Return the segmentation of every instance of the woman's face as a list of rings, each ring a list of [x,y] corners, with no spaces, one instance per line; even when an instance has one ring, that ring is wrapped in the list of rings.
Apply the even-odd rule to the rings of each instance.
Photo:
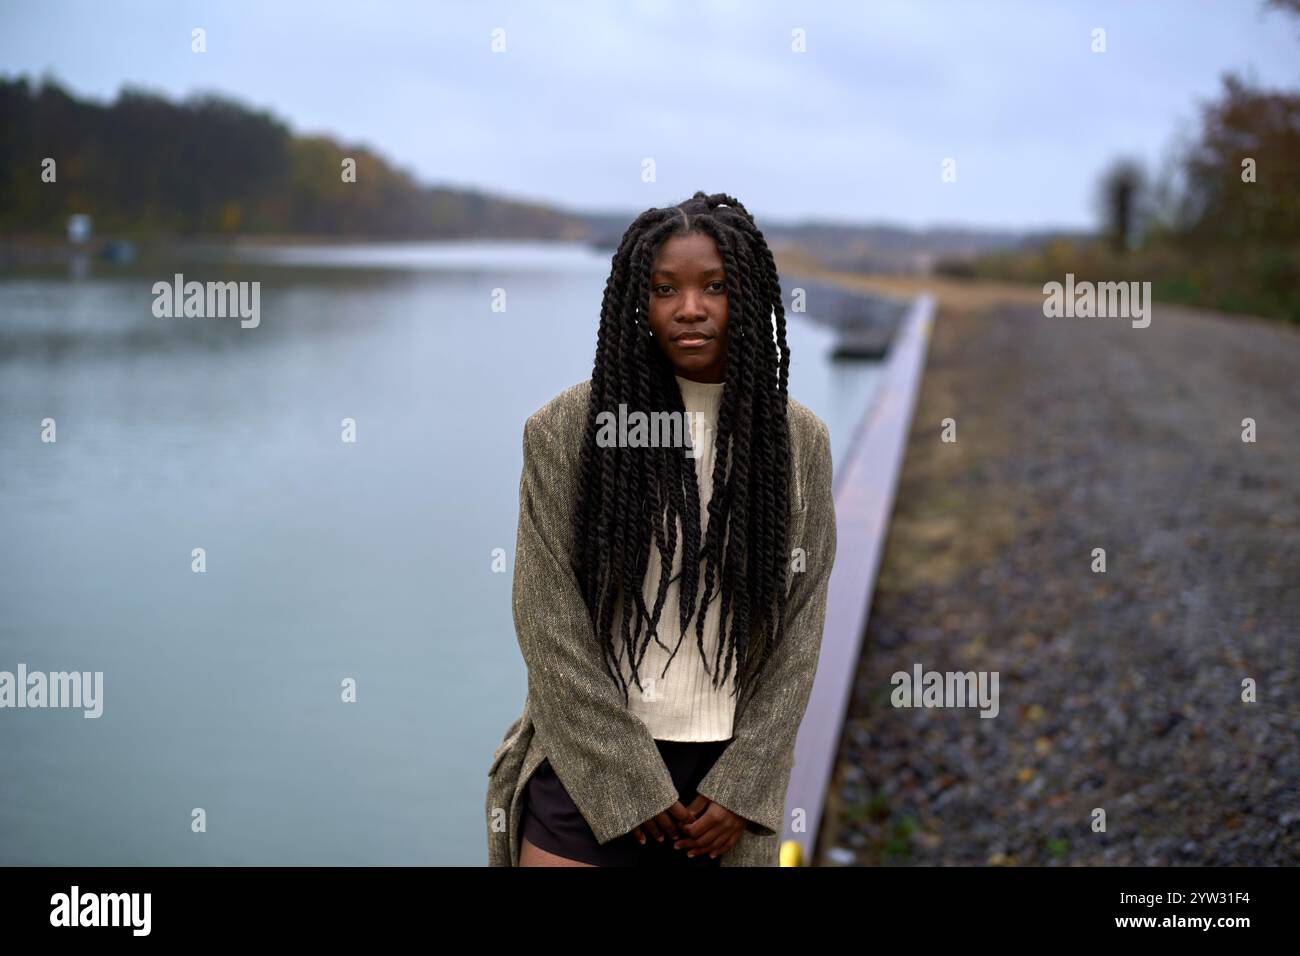
[[[651,266],[648,320],[656,342],[681,377],[700,382],[717,383],[723,381],[725,372],[728,317],[728,304],[723,263],[714,239],[706,233],[670,236],[660,247]]]

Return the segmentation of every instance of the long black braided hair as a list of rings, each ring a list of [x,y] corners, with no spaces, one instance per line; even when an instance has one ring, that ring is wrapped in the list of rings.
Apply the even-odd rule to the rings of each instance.
[[[696,643],[704,659],[704,619],[717,582],[723,630],[732,613],[730,633],[718,643],[711,674],[714,688],[725,685],[735,659],[738,680],[732,694],[742,693],[784,633],[790,483],[787,399],[789,356],[781,289],[773,255],[749,211],[733,197],[699,191],[679,205],[646,210],[628,227],[614,255],[603,298],[584,441],[575,525],[578,578],[608,670],[627,700],[628,687],[619,667],[612,630],[615,608],[622,596],[622,637],[638,689],[642,689],[638,668],[652,637],[667,650],[656,634],[677,546],[677,520],[682,522],[683,552],[679,587],[681,636],[685,637],[697,605]],[[597,447],[597,416],[626,402],[627,410],[685,412],[672,365],[649,332],[650,265],[666,238],[694,233],[712,236],[723,260],[728,309],[725,379],[715,431],[715,458],[706,537],[701,541],[699,490],[693,460],[672,447]],[[647,611],[643,591],[653,538],[664,568],[653,609]],[[697,603],[700,561],[704,562],[704,594]],[[635,633],[629,636],[633,602],[637,610]],[[718,664],[725,645],[726,657],[720,677]]]

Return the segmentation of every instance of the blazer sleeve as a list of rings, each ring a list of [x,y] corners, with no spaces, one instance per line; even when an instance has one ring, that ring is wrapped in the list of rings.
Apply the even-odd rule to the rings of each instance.
[[[782,834],[784,827],[784,807],[798,729],[802,720],[816,672],[823,632],[828,584],[836,549],[836,520],[832,487],[832,464],[828,430],[818,419],[805,472],[805,492],[808,510],[803,540],[791,542],[806,549],[805,570],[794,573],[788,600],[786,633],[756,678],[750,699],[738,713],[732,740],[698,786],[697,791],[747,820],[747,830],[760,835]]]
[[[606,669],[571,558],[573,493],[577,482],[576,467],[565,459],[560,441],[535,414],[526,421],[523,438],[523,464],[512,600],[516,634],[528,671],[528,694],[532,721],[551,765],[601,845],[621,835],[675,804],[680,796],[647,725],[624,704],[623,695]]]

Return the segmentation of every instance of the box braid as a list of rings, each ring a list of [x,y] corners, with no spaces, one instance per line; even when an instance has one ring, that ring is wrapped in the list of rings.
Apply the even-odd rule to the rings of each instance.
[[[736,661],[736,695],[748,686],[784,633],[787,579],[788,508],[790,475],[787,400],[789,356],[781,291],[774,258],[753,218],[741,203],[725,194],[700,193],[675,206],[648,209],[636,218],[620,241],[604,291],[590,393],[575,524],[579,584],[603,649],[604,664],[627,701],[628,687],[619,669],[612,630],[615,607],[623,595],[621,631],[638,689],[643,689],[638,671],[651,637],[667,651],[657,632],[677,545],[677,521],[682,525],[683,568],[697,573],[679,575],[680,632],[684,637],[698,605],[695,628],[697,648],[704,660],[704,618],[717,584],[723,629],[732,613],[730,632],[719,642],[711,673],[714,688],[725,684]],[[596,443],[598,413],[626,404],[629,411],[685,411],[672,366],[651,335],[647,316],[650,268],[658,248],[669,236],[703,233],[713,237],[723,260],[728,301],[726,371],[715,430],[715,461],[706,535],[701,543],[699,491],[693,460],[674,448],[600,448]],[[653,609],[648,611],[642,594],[653,539],[663,567]],[[698,593],[698,567],[704,561],[704,595]],[[633,602],[637,609],[635,634],[629,635]]]

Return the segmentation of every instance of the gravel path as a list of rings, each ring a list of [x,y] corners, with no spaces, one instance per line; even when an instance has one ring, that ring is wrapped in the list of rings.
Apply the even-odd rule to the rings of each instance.
[[[1300,329],[1250,319],[1224,318],[1156,305],[1150,328],[1136,329],[1123,319],[1045,318],[1036,304],[965,305],[943,297],[820,841],[819,864],[1169,865],[1300,864]],[[975,709],[892,708],[890,675],[919,663],[927,670],[999,672],[1000,714],[983,720]],[[1243,444],[1241,420],[1256,420],[1259,441]],[[942,443],[940,421],[956,420],[957,442]],[[1092,572],[1092,549],[1105,548],[1106,573]],[[1257,703],[1242,702],[1242,679],[1255,680]],[[1106,811],[1106,832],[1093,832],[1093,808]]]

